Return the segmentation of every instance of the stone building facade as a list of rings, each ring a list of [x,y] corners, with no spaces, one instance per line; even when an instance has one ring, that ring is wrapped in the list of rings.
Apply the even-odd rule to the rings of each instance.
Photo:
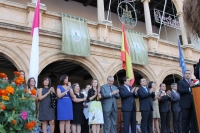
[[[72,56],[61,53],[62,33],[61,15],[59,13],[48,10],[48,1],[42,1],[41,9],[40,46],[40,56],[39,73],[50,64],[57,61],[65,61],[72,62],[81,66],[86,70],[87,70],[92,77],[98,79],[101,85],[106,83],[107,76],[112,75],[114,76],[118,71],[122,70],[120,57],[121,37],[121,28],[115,27],[110,23],[108,25],[106,39],[104,35],[106,28],[106,23],[102,20],[105,20],[103,0],[98,0],[97,7],[97,22],[87,20],[91,41],[91,57],[84,57]],[[12,63],[18,70],[21,69],[26,72],[26,77],[28,77],[32,37],[30,35],[31,26],[35,7],[34,1],[28,0],[28,4],[20,4],[15,1],[0,0],[0,54]],[[149,10],[149,4],[150,0],[142,0],[144,7],[146,32],[144,35],[144,40],[146,48],[148,51],[148,56],[149,64],[145,66],[137,65],[133,64],[134,70],[149,81],[154,81],[159,84],[164,81],[167,76],[172,74],[181,79],[182,75],[179,65],[179,55],[177,43],[172,42],[160,39],[158,41],[158,48],[156,52],[156,46],[157,36],[153,34]],[[185,57],[187,68],[193,71],[193,64],[199,60],[199,55],[200,51],[194,49],[194,44],[188,44],[187,35],[184,27],[184,23],[182,17],[182,0],[171,0],[173,1],[180,19],[181,27],[181,32],[183,40],[183,44],[182,46]]]

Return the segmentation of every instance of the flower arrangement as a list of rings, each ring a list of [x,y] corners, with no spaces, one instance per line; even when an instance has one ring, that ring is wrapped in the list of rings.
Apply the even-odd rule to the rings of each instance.
[[[0,133],[14,133],[18,132],[23,133],[27,133],[31,132],[35,129],[37,124],[39,121],[36,117],[36,112],[34,108],[32,107],[35,102],[36,98],[35,100],[31,95],[36,95],[36,90],[31,91],[31,94],[30,94],[24,90],[18,87],[24,83],[24,78],[21,77],[19,72],[15,71],[15,73],[14,71],[15,77],[13,81],[4,80],[7,79],[7,75],[3,73],[0,73]]]

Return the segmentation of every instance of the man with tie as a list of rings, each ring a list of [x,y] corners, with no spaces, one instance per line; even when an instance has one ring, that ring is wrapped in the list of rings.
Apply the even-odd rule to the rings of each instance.
[[[166,94],[165,90],[166,92],[166,87],[165,83],[161,83],[160,85],[160,89],[159,96],[160,94],[159,105],[159,110],[161,118],[161,132],[164,133],[170,133],[170,92],[169,90]]]
[[[117,100],[115,100],[120,98],[119,91],[116,86],[113,85],[114,81],[114,77],[112,76],[108,76],[107,80],[107,84],[103,85],[100,89],[101,89],[102,99],[102,104],[104,119],[104,133],[110,133],[111,128],[113,133],[117,133],[117,129],[116,125],[117,119]],[[112,125],[112,128],[111,127]]]
[[[128,77],[124,77],[123,79],[124,85],[120,86],[119,91],[120,96],[121,98],[122,104],[122,108],[121,110],[123,114],[123,133],[129,133],[129,122],[131,125],[131,133],[136,133],[136,106],[135,99],[133,99],[138,97],[137,92],[139,88],[137,87],[132,88],[130,85],[130,79]]]
[[[191,133],[198,133],[198,129],[197,125],[195,112],[193,99],[191,87],[195,85],[194,84],[191,78],[192,74],[190,70],[186,70],[184,74],[184,79],[180,80],[178,83],[178,87],[177,91],[179,92],[180,96],[179,107],[181,107],[182,115],[182,133],[188,133],[190,129],[189,127],[191,121]]]
[[[152,133],[152,123],[153,117],[152,110],[153,112],[152,99],[156,98],[155,97],[155,89],[153,88],[149,89],[148,87],[147,89],[147,83],[146,79],[142,78],[140,81],[141,86],[139,88],[138,93],[140,104],[140,109],[142,118],[141,123],[141,129],[142,133]]]
[[[182,120],[181,108],[179,106],[180,95],[177,91],[177,83],[173,83],[172,85],[171,83],[171,88],[172,88],[170,100],[171,100],[171,109],[173,113],[173,123],[174,133],[182,133],[181,118]]]

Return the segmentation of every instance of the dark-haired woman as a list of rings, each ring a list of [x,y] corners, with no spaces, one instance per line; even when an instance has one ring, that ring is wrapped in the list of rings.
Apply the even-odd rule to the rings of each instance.
[[[32,77],[28,79],[26,90],[32,97],[36,99],[37,97],[37,93],[36,82],[34,77]],[[34,101],[32,107],[35,111],[36,109],[36,105]]]
[[[89,124],[92,125],[92,133],[99,133],[100,131],[100,125],[103,124],[104,124],[103,115],[102,106],[100,101],[102,96],[101,97],[100,88],[98,86],[98,80],[94,79],[93,81],[92,79],[92,88],[88,91],[88,95],[87,100],[90,101],[89,112]]]
[[[72,83],[68,82],[68,75],[62,75],[60,78],[60,85],[57,86],[57,93],[59,100],[58,98],[57,111],[57,120],[61,121],[60,122],[59,126],[60,128],[60,133],[64,133],[64,130],[66,133],[70,133],[70,120],[73,120],[72,102],[72,98],[74,98],[75,97],[72,89],[71,88],[71,84]]]
[[[21,70],[19,70],[20,75],[23,79],[24,77],[24,83],[19,86],[20,89],[24,90],[26,86],[26,80],[25,75],[25,71]]]
[[[54,129],[55,127],[54,123],[55,117],[55,109],[51,107],[51,93],[55,93],[53,87],[51,87],[51,82],[50,78],[47,77],[43,79],[43,85],[44,87],[39,89],[38,99],[40,100],[39,115],[39,120],[42,121],[42,129],[43,133],[46,133],[46,131],[48,123],[49,121],[51,133],[54,133]]]
[[[159,106],[158,98],[159,99],[160,98],[159,95],[158,91],[155,91],[155,99],[154,97],[152,104],[153,102],[153,118],[152,127],[153,133],[155,132],[155,128],[156,129],[156,133],[160,133],[159,122],[158,120],[160,119]],[[156,83],[152,81],[150,81],[148,85],[148,88],[152,89],[151,88],[157,89],[156,88]]]
[[[87,97],[84,98],[84,94],[80,93],[80,88],[78,83],[74,83],[72,87],[73,89],[74,95],[75,93],[76,98],[73,98],[73,112],[74,116],[72,122],[71,120],[72,127],[71,125],[72,131],[72,133],[81,133],[81,124],[84,124],[84,115],[83,111],[84,107],[83,108],[83,103],[86,99]]]

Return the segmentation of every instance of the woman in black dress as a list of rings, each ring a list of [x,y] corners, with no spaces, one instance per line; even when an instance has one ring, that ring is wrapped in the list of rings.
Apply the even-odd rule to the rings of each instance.
[[[47,130],[46,129],[49,121],[51,133],[54,133],[54,129],[55,125],[54,126],[55,114],[55,109],[51,107],[51,98],[50,93],[55,93],[54,89],[55,88],[51,87],[51,83],[50,78],[46,77],[43,80],[43,85],[44,87],[39,89],[38,99],[40,100],[39,115],[39,120],[42,121],[42,129],[43,133],[46,133]]]
[[[80,88],[78,83],[74,83],[72,87],[75,95],[76,97],[77,98],[73,98],[73,111],[74,117],[72,121],[71,122],[72,133],[81,133],[81,124],[84,124],[84,120],[83,107],[83,103],[86,99],[86,97],[84,97],[84,94],[80,93]]]

